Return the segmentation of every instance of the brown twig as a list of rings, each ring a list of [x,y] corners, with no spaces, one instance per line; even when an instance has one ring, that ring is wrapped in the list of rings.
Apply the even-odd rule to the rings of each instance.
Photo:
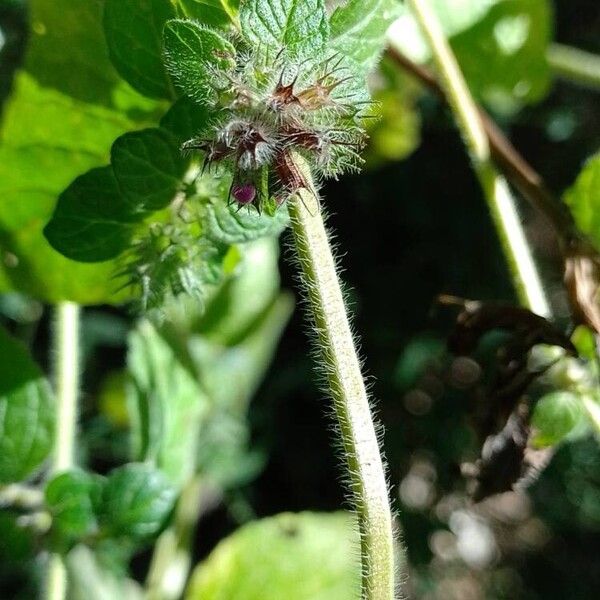
[[[520,192],[536,210],[543,214],[550,223],[564,249],[568,248],[571,241],[578,236],[570,213],[556,200],[548,189],[542,177],[525,159],[512,144],[493,120],[483,109],[479,108],[481,121],[487,135],[492,158],[508,179]],[[416,78],[445,103],[447,103],[446,94],[433,73],[426,67],[415,63],[406,56],[394,48],[388,47],[386,54],[392,61]]]

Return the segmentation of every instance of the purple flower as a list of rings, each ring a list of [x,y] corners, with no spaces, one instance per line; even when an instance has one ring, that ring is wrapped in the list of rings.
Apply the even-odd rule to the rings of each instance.
[[[242,205],[246,205],[251,203],[255,200],[256,196],[256,190],[255,186],[251,183],[246,183],[242,184],[234,183],[231,191],[234,198],[238,203]]]

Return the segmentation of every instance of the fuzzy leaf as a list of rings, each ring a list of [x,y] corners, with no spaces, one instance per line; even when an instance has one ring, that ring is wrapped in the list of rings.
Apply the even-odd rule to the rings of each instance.
[[[219,82],[219,74],[215,71],[219,69],[228,70],[234,63],[235,49],[232,44],[215,31],[208,29],[193,21],[179,20],[171,20],[165,26],[163,35],[164,39],[164,48],[167,64],[175,82],[187,96],[200,101],[205,101],[215,97],[214,85]]]
[[[240,528],[218,545],[209,556],[195,571],[186,595],[186,600],[220,600],[226,598],[259,598],[263,600],[344,600],[360,597],[359,539],[354,530],[353,519],[346,513],[323,514],[306,512],[296,514],[286,513],[252,522]]]
[[[104,29],[111,59],[118,72],[130,85],[143,94],[153,98],[173,98],[173,90],[162,60],[162,31],[165,23],[176,16],[174,8],[170,0],[106,0],[104,12]]]
[[[140,220],[139,216],[132,213],[130,207],[121,196],[116,179],[110,167],[101,167],[92,170],[77,178],[60,196],[53,217],[43,231],[52,246],[64,255],[74,260],[85,262],[94,262],[106,260],[116,257],[128,246],[134,225]]]
[[[536,431],[533,441],[534,445],[538,447],[552,446],[562,441],[581,423],[585,422],[585,415],[581,399],[577,394],[564,391],[558,391],[547,394],[536,403],[531,422]]]
[[[195,19],[204,24],[216,27],[222,27],[231,23],[236,18],[239,1],[233,0],[178,0],[180,6],[186,16]]]
[[[166,129],[176,136],[179,145],[195,136],[201,131],[205,129],[209,121],[210,115],[208,108],[204,105],[194,101],[187,97],[182,97],[174,103],[167,113],[163,117],[160,122],[161,127]]]
[[[154,128],[125,134],[116,140],[111,151],[111,164],[122,195],[132,212],[150,212],[159,210],[169,205],[181,187],[182,179],[189,162],[181,153],[176,139],[167,130]]]
[[[47,485],[45,491],[46,505],[52,514],[52,530],[59,542],[71,542],[95,533],[98,527],[96,513],[102,492],[103,478],[81,471],[70,471],[54,477]]]
[[[329,38],[329,24],[323,0],[242,0],[240,7],[240,21],[242,33],[253,48],[260,49],[266,54],[273,56],[284,47],[289,55],[297,58],[318,57]]]
[[[390,25],[400,14],[401,4],[396,0],[350,0],[343,5],[335,9],[330,20],[332,46],[342,54],[352,59],[365,72],[369,71],[377,62],[386,43],[385,33]]]
[[[287,209],[283,206],[277,210],[273,217],[265,213],[259,214],[253,210],[240,209],[233,204],[229,205],[220,200],[208,200],[204,217],[204,223],[206,230],[206,235],[215,241],[227,244],[232,244],[248,242],[264,236],[277,236],[285,229],[289,220]]]
[[[569,205],[578,228],[585,233],[593,238],[596,245],[600,245],[600,153],[590,158],[577,178],[574,184],[565,194],[565,202]]]
[[[110,472],[103,492],[101,522],[112,537],[124,536],[136,539],[141,541],[156,535],[161,531],[174,505],[176,493],[164,474],[148,465],[139,463],[129,463]]]
[[[0,484],[15,482],[26,478],[38,469],[46,459],[52,447],[54,427],[54,400],[49,384],[24,348],[0,328],[0,404]]]

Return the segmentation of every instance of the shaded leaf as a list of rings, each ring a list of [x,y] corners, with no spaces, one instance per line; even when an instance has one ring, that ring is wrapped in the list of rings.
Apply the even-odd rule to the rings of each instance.
[[[150,322],[144,321],[129,336],[128,367],[132,382],[128,388],[128,403],[132,418],[135,452],[140,459],[151,461],[167,475],[175,485],[183,485],[194,473],[201,423],[209,408],[210,402],[205,391],[196,380],[193,373],[181,363],[180,358]]]
[[[322,514],[305,512],[297,514],[287,513],[253,522],[240,528],[216,547],[206,560],[195,571],[185,597],[189,600],[220,600],[226,598],[258,598],[265,600],[344,600],[360,597],[360,566],[358,560],[360,553],[358,536],[354,529],[354,519],[345,513]]]
[[[164,129],[152,128],[125,134],[117,139],[111,148],[111,164],[121,193],[131,212],[140,213],[157,211],[169,205],[181,188],[183,176],[189,161],[181,154],[176,138]]]
[[[97,532],[98,526],[96,514],[101,498],[103,481],[100,477],[81,471],[71,471],[58,475],[48,482],[45,491],[46,504],[52,516],[52,530],[58,543],[68,543],[93,534]]]
[[[290,56],[299,58],[318,57],[329,37],[329,24],[323,0],[242,0],[240,7],[240,21],[242,33],[248,42],[255,48],[260,49],[266,54],[273,56],[283,47]]]
[[[185,94],[199,101],[205,101],[213,98],[215,94],[214,86],[220,84],[219,69],[228,70],[233,64],[232,59],[235,55],[235,49],[232,44],[215,31],[206,28],[193,21],[181,20],[170,20],[164,28],[164,48],[167,64],[175,82]]]
[[[176,101],[165,115],[161,118],[160,125],[175,135],[180,145],[186,141],[197,135],[200,131],[205,129],[209,121],[210,113],[208,107],[187,97],[182,97]]]
[[[174,505],[176,493],[164,474],[149,465],[140,463],[129,463],[110,472],[103,492],[101,522],[111,536],[125,536],[142,541],[159,533],[163,527]]]
[[[228,244],[248,242],[264,236],[277,236],[285,229],[289,221],[289,217],[285,206],[281,207],[271,216],[265,213],[259,214],[254,210],[241,209],[233,204],[228,205],[221,200],[207,201],[204,219],[206,233],[210,238],[216,241]]]
[[[531,424],[535,431],[533,442],[534,446],[539,447],[552,446],[562,441],[575,429],[577,425],[585,421],[585,414],[581,399],[578,395],[565,391],[556,391],[545,395],[536,404],[532,417]]]
[[[104,11],[104,29],[111,60],[117,70],[126,81],[141,93],[153,98],[173,98],[173,90],[162,60],[162,31],[165,23],[176,16],[172,3],[168,0],[106,0]]]
[[[92,170],[77,178],[60,196],[54,213],[44,232],[48,240],[55,249],[71,259],[84,262],[104,261],[117,256],[128,246],[133,230],[133,226],[140,220],[140,216],[134,214],[122,197],[111,167],[101,167]]]
[[[54,429],[54,400],[49,384],[22,345],[11,338],[4,330],[0,329],[0,405],[0,484],[15,482],[23,480],[39,469],[52,449]]]

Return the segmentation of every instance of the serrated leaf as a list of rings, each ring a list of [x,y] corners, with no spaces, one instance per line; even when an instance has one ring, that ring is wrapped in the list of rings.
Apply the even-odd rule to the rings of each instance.
[[[104,29],[111,60],[119,73],[129,84],[141,93],[150,97],[172,99],[174,95],[171,83],[162,61],[162,31],[166,22],[176,16],[172,2],[168,0],[106,0],[104,11]]]
[[[136,455],[143,460],[152,462],[166,474],[175,485],[182,486],[194,473],[201,423],[208,410],[210,402],[204,390],[190,371],[179,359],[173,349],[150,322],[143,321],[129,337],[128,365],[131,381],[128,391],[128,404],[133,423],[134,444]]]
[[[49,384],[24,347],[0,328],[0,404],[0,484],[22,481],[36,471],[46,459],[52,448],[54,429],[54,400]]]
[[[101,521],[108,534],[113,537],[125,536],[141,541],[154,536],[160,532],[173,508],[177,493],[164,474],[149,465],[140,463],[130,463],[111,471],[108,477],[103,492]]]
[[[151,118],[157,105],[133,91],[116,73],[109,60],[101,25],[102,3],[76,0],[29,0],[28,5],[32,27],[23,71],[17,74],[10,99],[5,106],[0,153],[0,238],[4,259],[0,263],[0,290],[18,290],[46,302],[70,300],[83,304],[92,304],[121,301],[124,295],[114,293],[119,286],[110,278],[115,266],[108,263],[94,265],[77,263],[63,257],[49,245],[41,230],[51,216],[58,195],[79,174],[107,162],[110,146],[116,137]]]
[[[579,424],[585,420],[585,414],[581,398],[576,394],[565,391],[556,391],[545,395],[537,402],[532,416],[531,423],[535,431],[533,442],[535,446],[540,447],[552,446],[564,440]]]
[[[240,528],[219,544],[206,560],[195,569],[185,600],[220,600],[226,598],[258,598],[265,600],[347,600],[360,597],[360,548],[353,518],[345,513],[322,514],[305,512],[296,514],[287,513],[253,522]]]
[[[284,47],[289,56],[297,58],[306,58],[310,57],[321,58],[320,53],[329,39],[329,24],[323,0],[241,0],[239,16],[242,34],[252,47],[263,52],[265,55],[274,56]]]
[[[593,238],[596,245],[600,245],[600,152],[589,159],[580,173],[572,187],[565,194],[565,201],[570,208],[578,228],[583,232]]]
[[[207,106],[193,100],[187,97],[182,97],[176,101],[160,121],[160,125],[176,136],[179,145],[195,136],[201,131],[205,129],[209,121],[211,114]]]
[[[125,134],[116,140],[111,149],[111,165],[123,198],[133,213],[144,213],[157,211],[169,205],[182,186],[182,179],[189,162],[182,154],[174,136],[164,129],[152,128]]]
[[[46,505],[52,516],[52,531],[58,544],[66,545],[97,532],[98,526],[96,513],[98,509],[102,494],[103,478],[78,470],[59,474],[48,482],[45,491],[45,497]]]
[[[377,62],[386,43],[385,33],[391,24],[399,15],[401,11],[401,4],[396,0],[350,0],[343,5],[336,8],[330,18],[331,36],[332,46],[342,54],[352,59],[363,72],[369,72]]]
[[[123,199],[111,167],[98,167],[80,176],[60,195],[53,217],[44,229],[44,234],[53,247],[67,257],[82,262],[98,262],[117,257],[128,245],[135,225],[142,218],[131,211],[130,207]]]
[[[224,26],[231,23],[236,18],[239,1],[233,0],[177,0],[180,6],[186,16],[197,20],[206,25],[217,27]]]
[[[239,207],[232,204],[228,205],[221,200],[208,200],[206,207],[203,222],[207,236],[217,242],[232,244],[248,242],[264,236],[277,236],[284,230],[289,221],[289,216],[285,206],[281,207],[271,216],[265,213],[259,214],[254,210],[239,209]]]
[[[193,21],[183,20],[171,20],[166,25],[163,32],[164,50],[167,64],[175,82],[186,95],[199,101],[206,101],[215,97],[214,85],[219,82],[218,69],[229,70],[234,64],[235,49],[232,44],[215,31],[208,29]]]

